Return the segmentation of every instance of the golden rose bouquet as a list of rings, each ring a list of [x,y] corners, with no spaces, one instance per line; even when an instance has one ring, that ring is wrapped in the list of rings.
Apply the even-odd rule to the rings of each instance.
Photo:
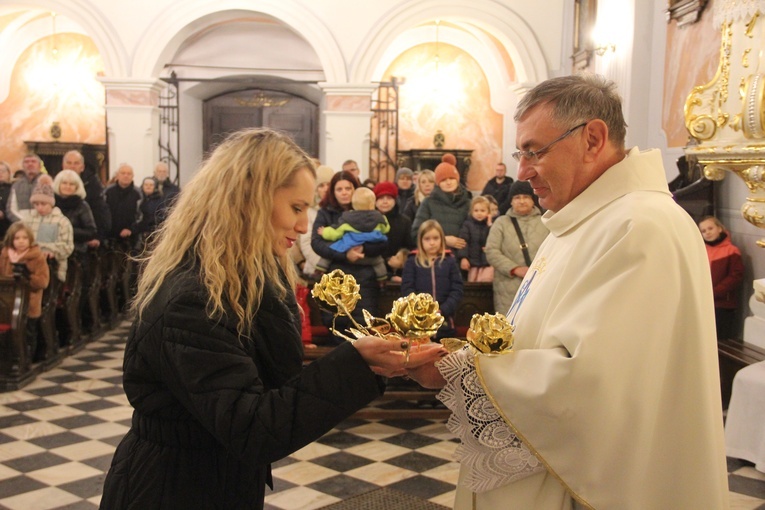
[[[333,314],[333,323],[330,329],[335,334],[350,341],[355,340],[336,330],[335,321],[338,316],[348,316],[356,327],[356,329],[364,329],[355,321],[351,315],[361,297],[359,290],[360,288],[353,275],[346,274],[341,270],[336,269],[329,273],[322,275],[321,280],[314,285],[311,294],[316,300],[320,307]]]

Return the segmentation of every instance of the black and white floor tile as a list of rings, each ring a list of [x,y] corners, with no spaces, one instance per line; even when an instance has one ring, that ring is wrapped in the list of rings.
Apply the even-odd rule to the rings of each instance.
[[[104,335],[21,390],[0,394],[0,509],[16,510],[93,509],[98,507],[103,481],[115,447],[129,428],[131,409],[121,389],[121,367],[128,322]],[[268,510],[304,510],[324,508],[355,508],[349,503],[373,494],[405,503],[387,508],[449,509],[453,502],[458,466],[452,459],[457,445],[441,420],[367,420],[349,419],[321,439],[276,464],[274,468],[275,489],[265,498]],[[765,510],[765,475],[742,461],[729,459],[731,509],[736,510]]]

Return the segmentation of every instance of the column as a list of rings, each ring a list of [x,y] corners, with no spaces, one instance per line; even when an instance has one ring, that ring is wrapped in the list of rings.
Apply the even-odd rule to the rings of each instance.
[[[342,163],[349,159],[355,160],[359,165],[362,180],[369,176],[369,141],[372,93],[379,88],[374,84],[339,84],[321,83],[319,85],[324,93],[322,116],[322,129],[323,135],[320,141],[321,162],[331,167],[337,171],[341,170]]]
[[[100,78],[106,89],[106,111],[107,141],[109,149],[109,161],[110,175],[115,175],[119,165],[124,162],[130,164],[135,172],[135,182],[139,183],[142,178],[153,174],[153,169],[159,157],[158,141],[159,133],[159,95],[165,85],[160,80],[152,79],[116,78]]]

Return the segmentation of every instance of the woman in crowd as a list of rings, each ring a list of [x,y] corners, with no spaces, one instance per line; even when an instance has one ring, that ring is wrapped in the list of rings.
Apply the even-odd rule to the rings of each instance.
[[[97,232],[96,223],[89,205],[85,200],[86,194],[83,183],[79,175],[74,170],[60,170],[53,181],[53,190],[55,194],[55,204],[72,224],[74,240],[75,254],[84,255],[87,251],[87,242],[96,238]]]
[[[329,187],[330,181],[335,172],[328,166],[320,165],[316,167],[316,185],[314,197],[314,201],[308,211],[308,232],[300,235],[297,242],[291,250],[291,255],[301,269],[301,276],[306,279],[312,279],[316,270],[316,265],[321,257],[314,252],[311,246],[311,234],[314,222],[319,208],[319,204],[325,196]]]
[[[411,169],[404,167],[397,169],[395,176],[395,183],[398,189],[397,203],[402,211],[404,207],[409,199],[413,197],[415,192],[414,177],[414,173]]]
[[[412,220],[416,217],[416,213],[423,200],[431,194],[435,186],[435,173],[431,170],[422,170],[417,178],[417,185],[413,196],[408,199],[402,210],[402,214],[408,217]]]
[[[11,180],[11,170],[9,164],[4,161],[0,161],[0,237],[3,237],[11,223],[5,214],[6,207],[10,195],[12,183]]]
[[[398,192],[397,186],[390,182],[382,182],[375,186],[374,191],[376,198],[375,204],[378,211],[386,216],[391,229],[387,232],[388,246],[383,255],[387,265],[389,279],[403,269],[403,260],[396,256],[401,249],[411,250],[414,246],[410,237],[411,225],[411,219],[399,213],[399,206],[396,200]]]
[[[135,225],[132,231],[139,236],[139,243],[143,244],[147,241],[148,237],[156,231],[164,220],[167,209],[167,203],[162,195],[157,188],[156,180],[152,177],[147,177],[143,179],[141,187],[142,199],[139,205],[140,219]]]
[[[363,258],[381,256],[387,248],[387,242],[370,242],[351,248],[345,252],[338,252],[330,248],[332,241],[325,241],[318,232],[320,228],[337,224],[342,213],[352,209],[352,197],[354,190],[360,186],[359,182],[350,172],[340,171],[332,177],[328,191],[321,203],[312,231],[312,248],[319,256],[330,261],[328,271],[339,269],[354,276],[360,287],[361,297],[352,315],[359,321],[363,321],[363,309],[368,310],[373,316],[378,316],[379,286],[373,266],[356,263]],[[340,317],[335,324],[341,329],[345,329],[351,324],[347,318]],[[332,323],[332,315],[323,313],[323,322],[329,327]],[[335,343],[343,342],[341,338],[334,338]]]
[[[460,230],[469,213],[471,200],[471,194],[460,182],[460,176],[456,166],[456,159],[453,154],[447,153],[442,158],[442,162],[436,167],[435,174],[436,186],[430,195],[421,204],[413,221],[411,236],[415,240],[421,223],[433,218],[439,222],[444,231],[447,247],[454,250],[465,248],[466,244],[459,236]]]
[[[133,310],[137,317],[127,341],[124,365],[124,389],[134,409],[131,428],[118,447],[105,481],[101,508],[113,510],[132,508],[188,509],[192,508],[263,509],[266,484],[271,484],[270,464],[317,439],[384,391],[383,380],[377,375],[392,376],[403,372],[405,344],[368,336],[342,345],[303,368],[299,316],[293,292],[296,273],[287,253],[299,234],[307,231],[307,211],[313,200],[315,170],[309,158],[289,137],[267,129],[251,129],[235,133],[219,145],[193,179],[184,188],[144,262]],[[442,353],[440,346],[411,353],[408,366],[431,362]]]
[[[515,181],[510,188],[509,194],[510,208],[505,215],[500,216],[491,226],[485,248],[485,254],[488,261],[494,268],[493,290],[495,311],[504,314],[509,310],[515,295],[537,251],[548,234],[548,230],[541,221],[541,212],[535,205],[531,185],[525,181]]]

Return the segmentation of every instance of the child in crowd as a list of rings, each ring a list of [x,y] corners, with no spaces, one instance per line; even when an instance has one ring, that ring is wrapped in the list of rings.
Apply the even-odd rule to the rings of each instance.
[[[19,221],[10,225],[6,233],[0,258],[0,274],[8,277],[22,272],[28,279],[30,292],[28,303],[26,337],[26,352],[28,361],[35,361],[41,359],[44,351],[44,344],[38,343],[39,320],[41,315],[43,290],[48,287],[50,274],[46,258],[35,241],[34,234],[28,226]]]
[[[72,224],[55,204],[55,199],[52,184],[52,179],[46,175],[39,177],[30,197],[30,203],[34,208],[31,212],[29,218],[26,222],[33,233],[42,252],[49,258],[55,258],[58,263],[57,277],[61,282],[66,282],[67,266],[67,260],[74,250],[73,231]]]
[[[351,201],[353,209],[342,213],[339,219],[338,224],[326,227],[320,227],[317,231],[324,240],[336,242],[329,246],[335,251],[342,253],[355,246],[361,245],[367,242],[387,242],[386,234],[390,231],[390,226],[386,217],[375,208],[376,197],[373,191],[363,186],[354,190]],[[364,257],[356,263],[372,265],[375,271],[376,279],[381,282],[387,280],[387,269],[382,255],[368,258]],[[322,258],[317,265],[317,271],[322,273],[327,271],[331,263],[330,260]]]
[[[454,326],[454,316],[463,295],[464,286],[461,274],[455,258],[446,247],[445,236],[440,224],[435,220],[425,220],[418,230],[417,243],[417,249],[411,252],[403,270],[401,286],[402,296],[406,296],[412,293],[427,293],[432,295],[439,304],[440,310],[445,319],[443,324],[436,334],[436,339],[456,336],[456,330]]]
[[[483,195],[489,202],[490,217],[488,221],[488,225],[491,226],[493,222],[497,219],[500,213],[499,210],[499,205],[495,197],[491,195]]]
[[[402,280],[403,269],[410,253],[410,250],[406,248],[401,248],[392,256],[387,260],[388,267],[393,271],[390,281],[393,282],[400,283]]]
[[[470,216],[464,222],[459,236],[468,244],[457,252],[457,257],[460,261],[460,268],[468,273],[467,282],[492,282],[494,274],[493,268],[487,260],[484,250],[491,226],[490,203],[486,196],[478,196],[472,199]]]
[[[708,216],[699,221],[699,228],[705,243],[710,265],[713,288],[717,337],[721,339],[728,339],[735,338],[735,319],[739,301],[739,292],[744,273],[744,267],[740,251],[731,241],[730,237],[724,226],[716,217]]]

